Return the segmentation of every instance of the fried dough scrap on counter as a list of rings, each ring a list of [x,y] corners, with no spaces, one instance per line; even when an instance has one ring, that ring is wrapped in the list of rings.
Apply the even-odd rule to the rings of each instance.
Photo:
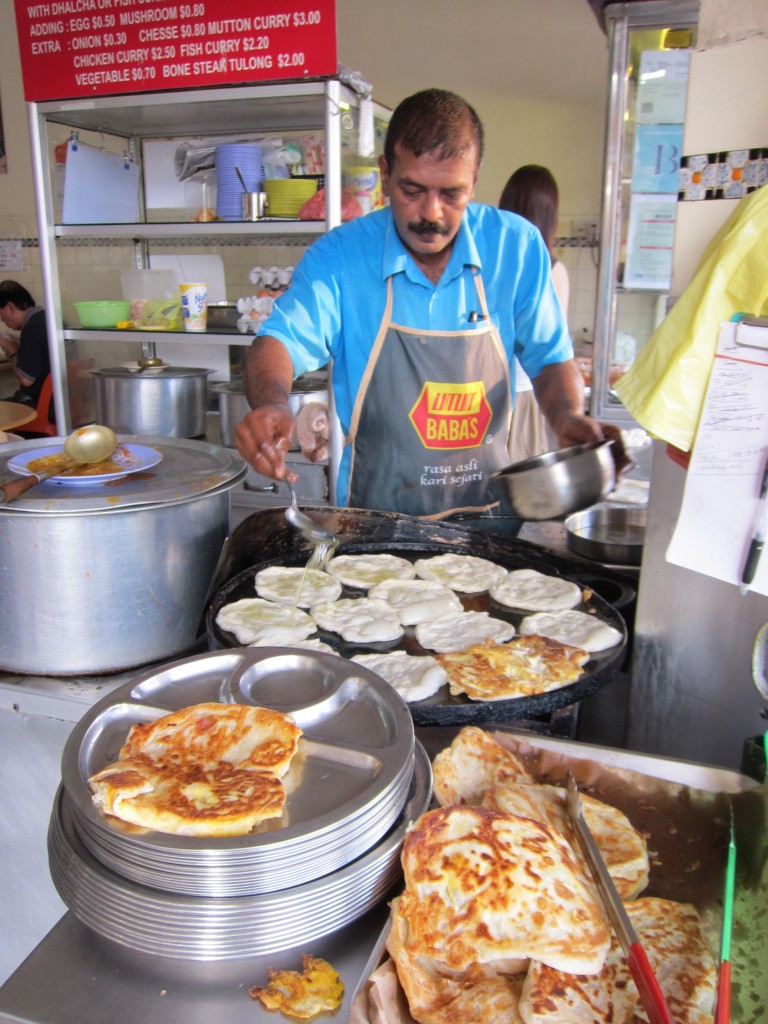
[[[260,1001],[267,1010],[278,1010],[291,1017],[301,1019],[310,1019],[322,1013],[333,1013],[339,1008],[344,992],[344,986],[337,971],[325,960],[305,954],[302,958],[302,972],[269,968],[267,987],[255,986],[249,989],[249,995],[252,999]]]
[[[433,761],[434,793],[442,807],[425,813],[409,830],[403,848],[404,892],[392,902],[391,927],[385,945],[416,1024],[640,1024],[647,1019],[619,943],[611,930],[578,844],[573,844],[563,789],[537,781],[522,760],[479,728],[466,727]],[[717,971],[695,906],[653,897],[635,898],[648,884],[649,862],[645,838],[618,809],[582,794],[583,810],[666,997],[675,1024],[712,1024]],[[383,1013],[376,1020],[400,1024],[404,1018]],[[375,989],[378,972],[370,980]]]

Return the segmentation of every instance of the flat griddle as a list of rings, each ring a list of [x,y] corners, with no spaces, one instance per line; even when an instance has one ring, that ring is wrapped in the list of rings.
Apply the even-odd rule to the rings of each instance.
[[[573,580],[582,587],[586,599],[576,608],[594,614],[620,632],[623,640],[610,650],[591,656],[579,681],[546,693],[514,699],[484,702],[471,701],[464,695],[451,696],[446,685],[432,697],[408,705],[416,726],[500,723],[525,719],[541,719],[592,694],[613,680],[621,667],[627,642],[627,627],[619,609],[598,591],[614,593],[618,602],[626,597],[626,584],[577,561],[552,555],[537,546],[500,534],[396,514],[363,510],[316,507],[306,511],[339,536],[338,554],[367,554],[385,552],[413,560],[449,552],[473,555],[489,559],[509,569],[529,568]],[[284,520],[283,509],[269,509],[254,513],[238,526],[226,543],[206,602],[205,625],[210,650],[240,646],[234,635],[217,627],[215,619],[221,607],[232,602],[256,596],[255,575],[271,565],[304,566],[312,550]],[[405,636],[394,643],[361,645],[345,642],[337,635],[321,629],[315,635],[347,659],[359,653],[405,650],[411,655],[432,654],[419,646],[412,627],[407,627]],[[466,610],[486,611],[517,626],[527,613],[503,607],[484,594],[459,595]],[[365,591],[344,587],[342,597],[365,596]]]

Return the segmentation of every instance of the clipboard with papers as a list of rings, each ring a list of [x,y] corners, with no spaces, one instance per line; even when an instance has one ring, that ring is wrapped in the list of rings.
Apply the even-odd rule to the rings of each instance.
[[[768,452],[768,325],[752,324],[746,334],[739,323],[729,322],[721,325],[716,353],[687,473],[681,509],[666,557],[670,562],[739,586],[760,517],[760,487]],[[768,557],[763,557],[757,567],[749,589],[768,596]]]
[[[62,218],[64,224],[135,223],[139,218],[139,194],[140,168],[132,160],[82,143],[75,138],[68,141],[65,167]]]

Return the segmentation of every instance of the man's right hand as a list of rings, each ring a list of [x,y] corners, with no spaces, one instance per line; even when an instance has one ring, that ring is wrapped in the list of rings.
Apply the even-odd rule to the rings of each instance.
[[[235,440],[237,448],[242,457],[258,472],[273,479],[281,480],[286,478],[287,472],[285,461],[285,454],[289,449],[294,427],[294,418],[288,404],[281,403],[261,406],[248,413],[235,429]],[[290,476],[295,479],[295,473]]]
[[[5,332],[0,332],[0,348],[5,355],[10,359],[17,355],[19,346],[19,342],[18,338]]]

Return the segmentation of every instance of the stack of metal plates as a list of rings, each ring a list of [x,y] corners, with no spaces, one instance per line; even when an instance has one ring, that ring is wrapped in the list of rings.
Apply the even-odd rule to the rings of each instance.
[[[240,648],[189,658],[142,675],[118,688],[89,712],[72,732],[63,755],[61,790],[54,807],[49,835],[50,870],[63,900],[84,923],[103,935],[146,952],[197,959],[230,959],[284,949],[335,930],[366,912],[383,897],[399,875],[399,850],[407,824],[427,808],[431,789],[430,762],[415,740],[409,709],[393,689],[374,673],[335,655],[288,648]],[[93,802],[88,777],[116,759],[132,724],[154,720],[183,707],[210,701],[265,706],[291,715],[303,731],[299,749],[283,781],[288,794],[283,815],[242,837],[219,839],[190,837],[141,830],[104,815]]]

